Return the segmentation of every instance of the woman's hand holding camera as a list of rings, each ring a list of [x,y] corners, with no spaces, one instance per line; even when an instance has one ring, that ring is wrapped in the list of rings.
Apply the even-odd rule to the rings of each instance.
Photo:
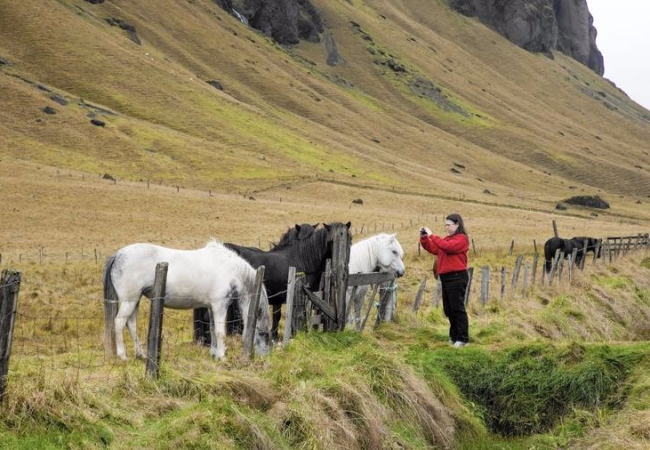
[[[427,236],[431,234],[431,230],[430,229],[426,227],[423,227],[419,230],[421,238],[422,237]]]

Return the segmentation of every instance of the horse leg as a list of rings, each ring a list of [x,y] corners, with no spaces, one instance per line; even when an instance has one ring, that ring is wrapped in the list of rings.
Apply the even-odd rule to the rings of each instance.
[[[122,301],[119,305],[119,309],[116,315],[114,323],[115,323],[115,328],[116,356],[122,360],[126,360],[126,354],[123,333],[123,331],[128,319],[132,316],[138,305],[138,301]],[[133,338],[133,332],[129,326],[129,330]]]
[[[361,312],[365,298],[366,298],[368,290],[368,285],[360,286],[358,290],[357,294],[354,299],[355,315],[354,317],[356,329],[360,332],[361,326]]]
[[[223,359],[225,356],[226,347],[225,343],[226,327],[227,303],[224,299],[224,301],[212,302],[210,308],[210,326],[211,336],[210,355],[216,359]]]
[[[134,344],[135,351],[137,359],[146,359],[147,356],[142,347],[137,334],[137,324],[138,308],[136,304],[136,307],[132,313],[127,319],[127,325]]]
[[[278,331],[279,327],[279,323],[281,318],[281,304],[273,304],[273,316],[271,334],[272,340],[277,342],[279,339],[279,335]]]

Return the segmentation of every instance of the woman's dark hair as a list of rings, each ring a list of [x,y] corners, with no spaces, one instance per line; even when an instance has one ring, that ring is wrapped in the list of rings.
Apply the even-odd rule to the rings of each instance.
[[[459,233],[467,235],[467,232],[464,225],[464,222],[460,214],[454,213],[452,213],[447,216],[445,220],[448,220],[453,222],[458,225],[458,227],[455,233]]]

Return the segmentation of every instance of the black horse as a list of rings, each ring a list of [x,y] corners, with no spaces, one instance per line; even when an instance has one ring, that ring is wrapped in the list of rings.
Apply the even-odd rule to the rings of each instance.
[[[305,273],[307,287],[315,291],[319,288],[321,277],[325,269],[326,260],[332,258],[332,249],[333,237],[340,227],[345,227],[348,233],[351,223],[345,224],[340,223],[324,224],[324,228],[316,229],[310,224],[297,225],[285,233],[277,244],[270,251],[265,251],[258,248],[241,246],[229,242],[224,245],[235,251],[255,268],[265,265],[264,283],[269,299],[269,304],[273,306],[273,317],[271,335],[273,340],[278,340],[278,329],[281,316],[281,305],[286,302],[286,296],[289,267],[295,267],[297,272]],[[236,311],[231,311],[230,320],[236,320]]]
[[[574,249],[577,249],[576,259],[575,261],[576,265],[580,265],[584,256],[589,252],[596,254],[596,257],[600,258],[600,246],[602,242],[602,239],[589,237],[574,237],[570,239],[565,239],[557,237],[554,237],[547,240],[544,245],[545,267],[546,272],[550,272],[555,254],[558,249],[563,253],[565,258],[568,258],[572,253]],[[585,241],[587,246],[584,251]]]

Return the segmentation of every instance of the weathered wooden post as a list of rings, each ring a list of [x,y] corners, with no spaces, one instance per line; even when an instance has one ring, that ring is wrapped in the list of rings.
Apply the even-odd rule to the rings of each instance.
[[[592,262],[593,265],[596,265],[598,259],[602,250],[602,245],[601,247],[602,241],[600,240],[599,239],[596,243],[594,250],[594,254]]]
[[[359,331],[362,332],[365,327],[367,321],[371,310],[374,304],[375,300],[374,300],[377,293],[378,292],[379,284],[375,284],[373,288],[373,290],[369,298],[368,306],[366,312],[365,316],[361,324],[360,329]]]
[[[265,266],[262,265],[257,268],[255,282],[254,293],[249,304],[246,326],[243,335],[243,344],[242,355],[246,357],[252,357],[254,352],[253,343],[257,321],[257,317],[261,293],[264,288],[263,283],[265,270]]]
[[[513,240],[512,240],[509,251],[509,253],[510,257],[513,253],[514,249],[514,245],[515,241]]]
[[[393,316],[395,307],[395,299],[394,295],[397,287],[394,280],[390,280],[382,283],[380,289],[380,303],[374,327],[377,328],[382,321],[388,321],[393,320]]]
[[[427,277],[425,276],[421,282],[413,304],[413,312],[417,312],[420,306],[427,282]]]
[[[323,274],[321,283],[323,295],[322,296],[322,300],[329,305],[331,304],[332,272],[332,263],[331,259],[326,259],[326,265],[325,270]],[[321,322],[322,331],[327,331],[333,329],[334,320],[333,319],[321,314]]]
[[[563,252],[560,253],[560,258],[558,262],[558,283],[562,283],[562,278],[564,266],[565,257]],[[571,261],[569,261],[570,265]]]
[[[554,237],[559,237],[558,231],[557,227],[556,222],[553,218],[552,223],[554,233]]]
[[[468,282],[465,294],[464,300],[464,304],[467,305],[468,303],[471,287],[473,276],[473,267],[469,267],[467,270],[468,274]]]
[[[17,303],[21,280],[21,272],[9,270],[3,270],[0,279],[0,402],[2,402],[6,393],[7,379],[13,334]]]
[[[353,302],[351,301],[346,301],[346,307],[345,316],[344,316],[346,321],[349,319],[350,313],[353,306],[352,304]],[[355,298],[356,295],[358,290],[359,285],[354,285],[356,286],[353,286],[351,291],[349,297],[350,300],[354,298]]]
[[[537,268],[539,257],[539,253],[536,251],[533,257],[532,267],[531,284],[532,285],[534,285],[536,280],[536,276]]]
[[[489,295],[489,284],[490,270],[489,266],[484,266],[482,269],[481,288],[480,301],[481,305],[485,305],[488,299]]]
[[[570,258],[567,262],[568,276],[568,281],[570,285],[572,281],[572,279],[573,269],[575,261],[576,261],[578,250],[579,249],[575,248],[572,251]]]
[[[146,368],[145,375],[150,378],[157,379],[159,375],[159,371],[161,352],[163,317],[163,310],[166,291],[166,283],[168,268],[168,262],[161,262],[156,265],[154,282],[149,321]]]
[[[584,270],[586,257],[587,251],[588,241],[586,238],[583,243],[582,256],[580,260],[580,264],[579,268],[582,272]]]
[[[560,259],[561,260],[563,253],[560,249],[557,249],[553,258],[550,272],[548,274],[548,283],[549,287],[552,284],[554,276],[557,270]]]
[[[333,249],[332,256],[333,266],[332,289],[330,293],[332,296],[330,300],[331,304],[336,310],[336,321],[337,329],[342,331],[345,327],[346,321],[345,313],[346,309],[346,297],[348,281],[351,238],[348,227],[342,226],[335,229],[336,234],[333,238]]]
[[[501,282],[500,295],[500,299],[503,300],[505,296],[506,276],[506,271],[505,266],[502,266],[501,273]]]
[[[528,265],[527,263],[524,267],[524,271],[522,287],[522,297],[525,297],[527,292],[528,272]]]
[[[296,268],[290,265],[289,269],[286,299],[286,305],[285,309],[286,313],[284,326],[283,343],[286,345],[294,334],[296,330],[293,326],[294,317],[299,316],[305,317],[306,313],[305,304],[301,305],[303,310],[299,312],[298,308],[294,308],[294,298],[296,279]]]
[[[437,279],[433,293],[432,300],[432,304],[434,308],[437,308],[441,299],[442,293],[442,287],[440,279]]]
[[[523,255],[519,255],[516,260],[515,266],[511,282],[511,289],[513,293],[516,291],[516,286],[518,282],[519,275],[523,259]]]

